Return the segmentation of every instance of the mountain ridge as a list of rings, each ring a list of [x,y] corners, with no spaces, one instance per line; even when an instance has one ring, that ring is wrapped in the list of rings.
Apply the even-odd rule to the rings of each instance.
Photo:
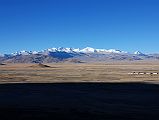
[[[127,60],[131,61],[138,60],[159,60],[159,54],[145,54],[139,51],[132,53],[127,52],[115,49],[97,49],[89,47],[83,48],[84,49],[76,48],[69,48],[59,47],[57,48],[51,48],[40,51],[27,51],[23,50],[19,52],[17,52],[10,54],[0,54],[0,63],[48,63],[67,62],[81,63],[86,62],[91,62],[110,61],[120,61]]]
[[[78,48],[73,48],[69,47],[71,48],[63,47],[58,47],[56,48],[52,47],[54,48],[49,48],[44,50],[38,51],[28,51],[26,50],[18,51],[14,53],[4,54],[0,54],[0,56],[7,55],[14,55],[12,56],[16,55],[14,56],[19,55],[25,55],[36,54],[40,54],[48,52],[60,52],[75,53],[103,53],[101,54],[106,53],[104,54],[111,53],[116,53],[125,54],[130,52],[123,51],[118,49],[98,49],[90,47],[82,48],[84,49]],[[141,53],[140,51],[136,51],[136,52],[140,52]],[[134,53],[135,55],[135,52]]]

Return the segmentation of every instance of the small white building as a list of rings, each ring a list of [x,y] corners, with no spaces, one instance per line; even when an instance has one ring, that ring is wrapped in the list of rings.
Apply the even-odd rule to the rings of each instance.
[[[154,72],[156,73],[153,73],[153,75],[157,75],[159,73]]]

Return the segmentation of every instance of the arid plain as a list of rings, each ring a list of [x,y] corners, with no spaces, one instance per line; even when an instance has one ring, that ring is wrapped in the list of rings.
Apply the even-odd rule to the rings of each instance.
[[[78,64],[64,63],[44,64],[5,64],[0,66],[0,83],[48,83],[79,82],[147,82],[158,83],[159,79],[159,74],[145,74],[148,73],[159,73],[159,62],[155,61],[140,61],[136,62],[124,61],[122,62],[117,62],[97,63],[82,63]],[[130,74],[134,72],[139,73],[146,73],[144,74]]]
[[[129,74],[132,73],[159,73],[159,62],[155,61],[141,61],[135,62],[131,61],[124,61],[122,62],[91,63],[70,64],[72,63],[41,64],[1,64],[0,69],[0,115],[2,120],[8,120],[13,118],[19,120],[45,120],[52,119],[59,120],[63,119],[76,120],[140,120],[145,120],[158,119],[159,109],[159,74]]]

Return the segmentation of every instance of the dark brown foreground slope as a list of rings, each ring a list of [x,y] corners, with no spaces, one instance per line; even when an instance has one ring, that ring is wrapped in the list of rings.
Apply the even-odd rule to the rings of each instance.
[[[56,120],[65,119],[72,120],[148,120],[159,119],[159,85],[155,84],[137,83],[57,83],[43,84],[37,83],[31,84],[0,84],[0,120],[9,120],[13,119],[18,120],[49,120],[47,119]]]

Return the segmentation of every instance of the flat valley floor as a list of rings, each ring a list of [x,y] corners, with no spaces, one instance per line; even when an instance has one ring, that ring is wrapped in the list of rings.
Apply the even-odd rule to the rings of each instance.
[[[69,64],[71,63],[41,64],[5,64],[0,65],[0,116],[2,120],[16,119],[17,120],[36,120],[53,119],[58,120],[62,119],[77,120],[141,120],[146,120],[159,119],[159,74],[129,74],[134,72],[137,73],[159,73],[159,61],[143,61],[133,62],[125,61],[123,62],[92,63]]]

